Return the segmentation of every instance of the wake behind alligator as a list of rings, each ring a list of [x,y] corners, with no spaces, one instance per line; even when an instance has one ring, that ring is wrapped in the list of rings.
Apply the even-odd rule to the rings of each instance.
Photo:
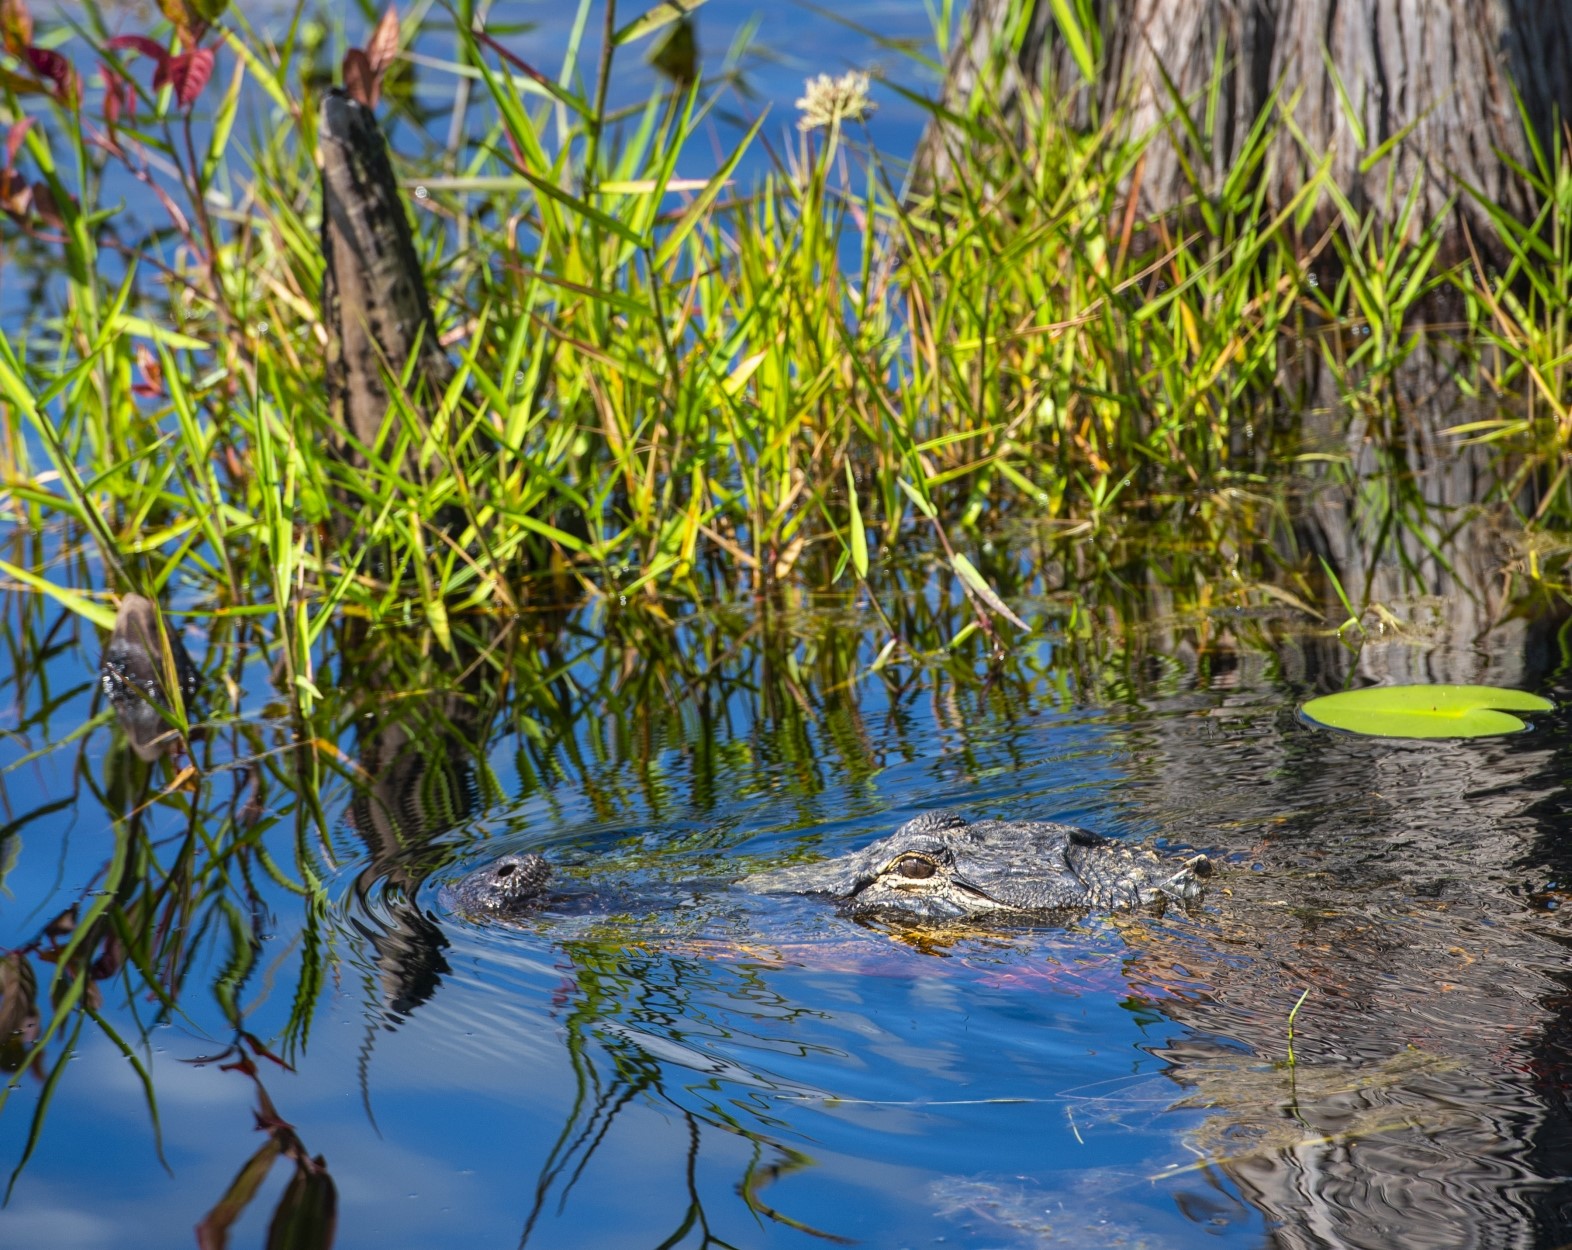
[[[897,922],[1015,921],[1061,918],[1068,913],[1161,907],[1169,900],[1185,902],[1198,898],[1212,867],[1206,854],[1174,858],[1060,823],[992,820],[973,822],[948,811],[924,812],[861,851],[805,865],[794,865],[747,876],[738,885],[753,893],[822,896],[851,918]],[[444,904],[460,915],[480,923],[529,918],[551,907],[555,898],[551,863],[537,852],[506,855],[470,872],[441,894]]]

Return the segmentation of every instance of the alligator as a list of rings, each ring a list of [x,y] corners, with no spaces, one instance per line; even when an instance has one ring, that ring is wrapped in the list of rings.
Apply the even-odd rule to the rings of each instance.
[[[1166,900],[1188,901],[1198,897],[1212,866],[1204,853],[1176,859],[1060,823],[994,820],[971,821],[946,810],[921,813],[864,850],[833,858],[756,873],[741,879],[740,887],[755,893],[825,896],[850,918],[897,922],[940,922],[1048,918],[1073,913],[1161,906]],[[503,856],[469,873],[443,893],[443,901],[458,914],[479,922],[518,918],[552,905],[552,866],[538,851]]]

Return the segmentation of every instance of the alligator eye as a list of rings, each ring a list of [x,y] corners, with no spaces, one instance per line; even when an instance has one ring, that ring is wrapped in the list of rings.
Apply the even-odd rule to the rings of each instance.
[[[909,856],[897,862],[894,866],[899,875],[907,879],[918,880],[931,878],[936,873],[936,866],[929,860],[916,856]]]

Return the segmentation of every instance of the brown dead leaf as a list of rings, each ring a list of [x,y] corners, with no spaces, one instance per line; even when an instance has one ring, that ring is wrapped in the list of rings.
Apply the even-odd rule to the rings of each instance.
[[[342,70],[344,91],[351,99],[367,108],[375,108],[378,84],[365,52],[357,48],[352,48],[345,55]]]
[[[36,980],[30,963],[22,952],[12,952],[0,957],[0,1070],[13,1073],[19,1071],[38,1036],[40,1019],[36,1001]]]
[[[26,220],[32,203],[32,192],[31,187],[22,176],[9,169],[0,169],[0,210],[20,222]]]
[[[57,203],[47,184],[41,181],[34,181],[31,190],[32,207],[39,218],[47,224],[64,230],[64,222]]]
[[[269,1228],[266,1250],[331,1250],[336,1229],[336,1189],[327,1171],[324,1158],[319,1155],[315,1159],[297,1158],[296,1171],[279,1203]]]
[[[378,83],[398,54],[401,30],[396,7],[390,4],[381,17],[366,46],[365,53],[370,68]]]
[[[263,1144],[240,1169],[221,1198],[196,1227],[196,1239],[200,1250],[226,1250],[230,1228],[252,1199],[282,1150],[282,1144],[276,1136],[270,1135]]]

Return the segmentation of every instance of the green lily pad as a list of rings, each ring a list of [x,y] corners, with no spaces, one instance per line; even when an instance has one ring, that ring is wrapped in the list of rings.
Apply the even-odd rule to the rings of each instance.
[[[1354,690],[1311,699],[1300,708],[1302,716],[1318,725],[1370,736],[1434,739],[1474,737],[1521,732],[1527,726],[1514,712],[1552,711],[1555,705],[1545,698],[1517,690],[1475,685],[1398,685]]]

